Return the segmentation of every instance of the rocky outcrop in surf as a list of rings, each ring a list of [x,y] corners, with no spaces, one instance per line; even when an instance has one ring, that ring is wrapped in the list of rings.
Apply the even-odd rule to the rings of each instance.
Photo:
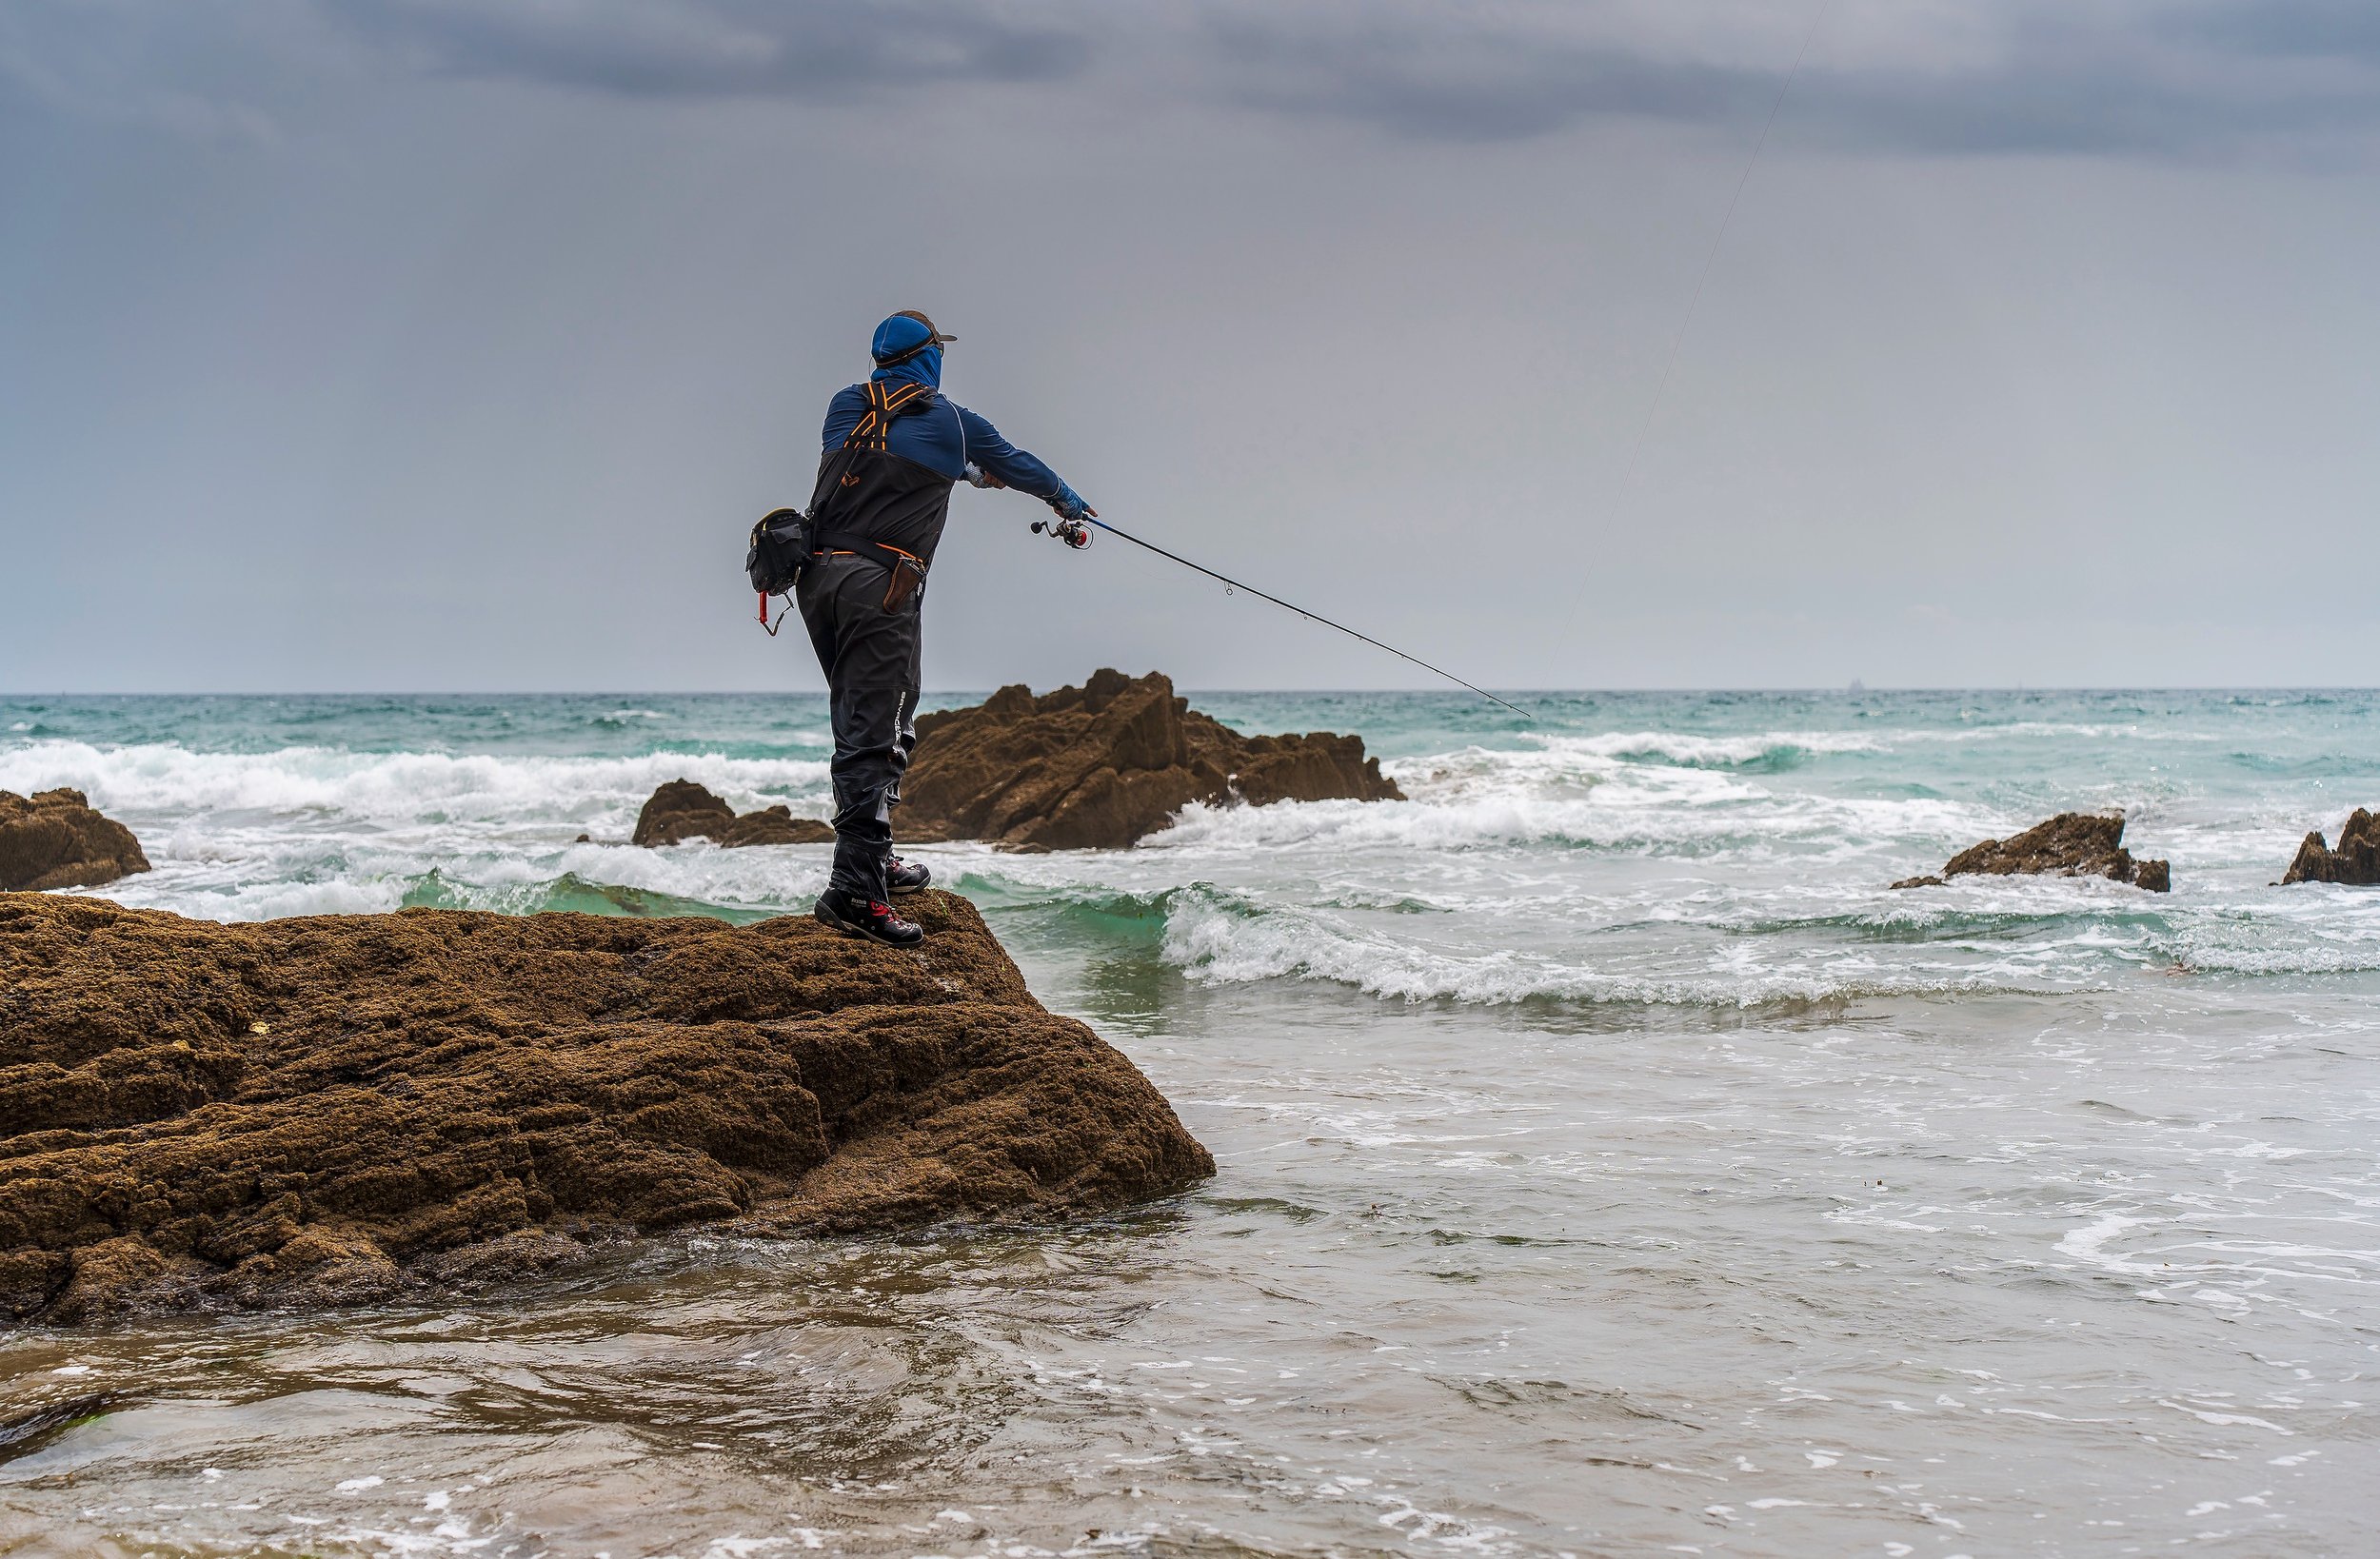
[[[818,819],[793,817],[783,803],[739,816],[729,804],[699,783],[682,779],[662,784],[642,809],[630,841],[637,846],[663,846],[701,837],[726,847],[832,842],[833,828]]]
[[[1104,668],[1080,687],[1065,687],[1036,699],[1023,684],[1005,686],[980,707],[931,713],[918,718],[919,743],[902,784],[903,802],[895,827],[902,839],[983,839],[1025,849],[1123,848],[1162,828],[1189,802],[1266,804],[1283,799],[1403,799],[1358,738],[1324,732],[1273,737],[1242,735],[1190,708],[1162,673],[1133,679]]]
[[[2135,860],[2121,843],[2125,820],[2122,815],[2062,814],[2005,840],[1987,839],[1953,857],[1939,874],[1909,878],[1891,884],[1896,889],[1944,885],[1947,878],[1968,875],[2047,875],[2105,878],[2159,893],[2171,891],[2170,868],[2167,860]]]
[[[2338,847],[2331,850],[2319,831],[2309,833],[2281,881],[2284,885],[2304,882],[2322,882],[2357,885],[2380,885],[2380,818],[2360,807],[2351,814],[2340,830]]]
[[[61,788],[25,796],[0,790],[0,891],[35,891],[101,885],[151,868],[130,830],[89,807],[84,792]]]
[[[932,934],[920,951],[897,952],[834,936],[804,917],[734,928],[715,921],[419,910],[227,926],[71,897],[0,896],[0,1315],[69,1324],[126,1310],[342,1304],[536,1272],[630,1233],[717,1221],[744,1233],[858,1231],[965,1215],[1061,1215],[1160,1194],[1212,1173],[1212,1161],[1144,1076],[1081,1023],[1047,1013],[966,901],[934,893],[907,902]]]

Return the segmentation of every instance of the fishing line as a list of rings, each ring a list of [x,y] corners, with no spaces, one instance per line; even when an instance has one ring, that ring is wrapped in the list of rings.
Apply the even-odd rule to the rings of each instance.
[[[1533,721],[1529,712],[1434,664],[1352,628],[1208,568],[1098,519],[1085,515],[1081,521],[1225,584],[1228,590],[1242,590],[1302,617],[1350,636],[1432,672]],[[1040,523],[1034,528],[1039,532],[1046,523]]]
[[[1764,123],[1700,270],[1686,311],[1675,336],[1655,396],[1637,434],[1620,489],[1623,496],[1633,489],[1636,474],[1689,331],[1728,229],[1778,116],[1781,106],[1800,69],[1810,47],[1835,1],[1821,0],[1805,30],[1794,60],[1780,82]]]

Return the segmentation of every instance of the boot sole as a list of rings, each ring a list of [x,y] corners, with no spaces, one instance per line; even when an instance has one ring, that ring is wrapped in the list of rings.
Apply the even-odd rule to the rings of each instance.
[[[843,918],[822,901],[814,906],[814,917],[819,922],[843,935],[895,948],[913,948],[922,941],[922,937],[912,942],[900,941],[880,936],[862,924],[856,924]]]

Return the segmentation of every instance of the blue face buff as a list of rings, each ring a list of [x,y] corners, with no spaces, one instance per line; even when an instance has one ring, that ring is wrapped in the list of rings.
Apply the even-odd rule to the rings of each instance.
[[[893,364],[878,367],[873,377],[917,383],[938,390],[943,355],[941,345],[929,345]]]

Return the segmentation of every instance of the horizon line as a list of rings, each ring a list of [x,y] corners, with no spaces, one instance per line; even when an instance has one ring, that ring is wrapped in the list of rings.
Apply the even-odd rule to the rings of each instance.
[[[1672,685],[1547,687],[1502,687],[1495,690],[1522,698],[1659,695],[1742,696],[1746,695],[1981,694],[2380,693],[2380,684],[2273,683],[2129,684],[2123,683],[1866,684],[1862,682],[1793,685]],[[0,690],[0,701],[57,699],[479,698],[825,698],[823,688],[783,689],[618,688],[564,689],[303,688],[299,689],[113,690]],[[1239,696],[1352,696],[1399,694],[1460,700],[1475,697],[1460,690],[1431,686],[1331,687],[1239,687],[1176,683],[1180,691]],[[921,696],[989,693],[1017,682],[979,686],[921,688]],[[1051,688],[1083,685],[1061,681]]]

